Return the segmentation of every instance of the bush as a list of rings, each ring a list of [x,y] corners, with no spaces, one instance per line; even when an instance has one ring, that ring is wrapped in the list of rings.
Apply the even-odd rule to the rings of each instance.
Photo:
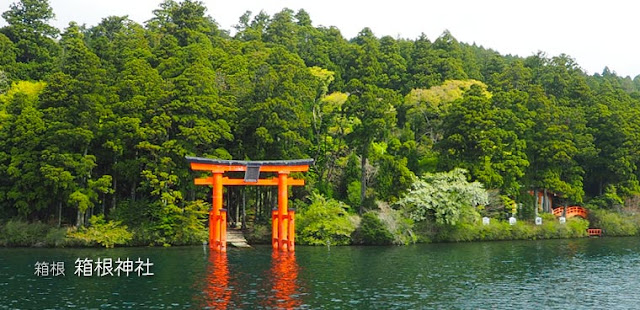
[[[161,236],[161,232],[153,229],[151,223],[145,222],[131,229],[132,234],[132,238],[128,244],[134,246],[152,246],[159,245],[159,246],[167,244],[165,238]]]
[[[578,217],[574,217],[567,220],[565,224],[561,224],[555,216],[543,216],[543,225],[534,227],[535,238],[544,239],[571,238],[586,237],[587,233],[586,231],[589,226],[589,222],[586,220]]]
[[[587,231],[589,227],[589,221],[578,217],[574,217],[567,220],[566,225],[568,235],[564,238],[571,238],[584,237],[588,236]]]
[[[449,172],[433,173],[428,173],[423,176],[412,184],[411,190],[401,199],[397,203],[412,220],[419,221],[434,219],[436,223],[454,225],[459,222],[464,222],[464,215],[468,215],[475,212],[475,207],[479,205],[486,205],[488,202],[488,195],[486,191],[479,182],[468,183],[466,175],[468,171],[458,168]]]
[[[125,244],[133,238],[132,233],[128,231],[126,226],[120,226],[122,222],[116,221],[105,222],[103,214],[98,216],[92,216],[90,219],[90,228],[81,227],[79,230],[72,229],[68,232],[68,236],[75,239],[81,240],[90,244],[99,244],[107,248],[112,248],[117,244]]]
[[[518,221],[515,225],[511,225],[511,230],[510,239],[515,240],[526,240],[535,239],[535,226],[530,223],[526,223],[525,221]]]
[[[49,229],[49,226],[43,223],[37,222],[33,223],[29,223],[25,221],[17,220],[9,220],[0,231],[1,231],[1,242],[6,246],[21,246],[26,247],[40,245],[45,238]]]
[[[538,226],[526,221],[518,221],[515,225],[511,225],[506,221],[501,221],[496,219],[492,219],[489,225],[483,225],[480,221],[459,223],[455,225],[432,224],[428,225],[421,223],[420,228],[420,240],[431,240],[447,242],[460,242],[480,240],[519,240],[542,239],[567,238],[587,237],[586,229],[589,227],[589,222],[584,219],[576,217],[568,219],[566,224],[561,224],[552,214],[547,215],[543,215],[543,224]],[[429,225],[431,229],[426,229]]]
[[[66,228],[60,228],[54,227],[49,229],[44,239],[44,243],[49,247],[55,247],[78,246],[82,246],[87,244],[79,240],[67,237],[67,233],[68,229]]]
[[[393,235],[385,225],[378,217],[377,213],[373,211],[363,214],[359,228],[354,232],[354,242],[369,245],[388,245],[393,243],[394,239]]]
[[[248,243],[253,244],[271,244],[272,240],[272,229],[271,225],[261,224],[255,224],[252,229],[248,230],[247,234],[245,236]]]
[[[637,216],[626,216],[612,211],[598,210],[592,210],[591,215],[594,223],[593,227],[604,229],[604,234],[608,236],[632,236],[638,234],[638,230],[639,220]]]
[[[479,237],[477,226],[471,223],[459,223],[455,225],[440,225],[445,226],[441,229],[437,239],[444,241],[455,242],[466,242],[476,240],[478,240],[478,235]]]
[[[489,225],[483,225],[482,223],[478,223],[478,231],[480,235],[479,238],[481,240],[506,240],[511,238],[511,231],[512,227],[508,222],[502,221],[496,219],[492,219]]]
[[[332,199],[328,199],[316,193],[312,194],[312,203],[307,207],[296,214],[296,231],[300,245],[347,245],[351,243],[351,235],[356,227],[346,210],[350,207],[343,203]]]
[[[393,236],[393,243],[399,245],[405,245],[417,242],[417,237],[413,230],[414,222],[409,218],[404,217],[400,211],[392,209],[385,203],[378,203],[379,210],[378,217],[391,233]]]
[[[200,200],[187,203],[181,213],[175,214],[175,221],[173,233],[170,237],[169,243],[173,245],[197,245],[208,239],[208,231],[204,224],[204,219],[207,218],[209,206],[203,201]]]

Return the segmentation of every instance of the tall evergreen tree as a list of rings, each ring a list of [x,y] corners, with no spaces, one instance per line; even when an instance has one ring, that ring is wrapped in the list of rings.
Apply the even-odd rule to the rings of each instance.
[[[55,17],[48,0],[21,0],[11,4],[8,11],[3,13],[2,17],[7,21],[8,25],[0,30],[5,35],[14,43],[17,52],[16,60],[19,64],[14,73],[16,78],[27,80],[42,80],[48,74],[55,71],[55,59],[60,49],[54,40],[59,32],[55,27],[51,26],[48,22]]]

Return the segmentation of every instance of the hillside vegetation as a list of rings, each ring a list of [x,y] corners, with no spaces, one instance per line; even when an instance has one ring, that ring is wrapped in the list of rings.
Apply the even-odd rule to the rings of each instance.
[[[635,212],[638,204],[640,148],[640,77],[620,77],[605,67],[601,74],[587,75],[569,55],[547,56],[543,52],[522,58],[458,41],[449,31],[436,38],[406,38],[378,37],[367,27],[354,38],[344,38],[336,27],[314,26],[308,13],[285,9],[271,16],[264,13],[241,15],[233,32],[219,27],[199,1],[164,1],[143,26],[125,17],[109,16],[93,27],[72,23],[61,31],[49,25],[55,11],[46,0],[19,0],[1,15],[8,25],[0,29],[0,219],[0,225],[10,219],[80,227],[88,225],[90,217],[105,227],[124,227],[129,244],[196,244],[202,239],[212,190],[195,186],[185,156],[249,160],[314,158],[315,163],[303,177],[308,185],[291,191],[302,219],[338,217],[321,236],[305,235],[301,238],[317,245],[333,237],[337,243],[359,242],[368,243],[407,243],[422,239],[453,240],[441,234],[456,227],[476,225],[481,215],[503,220],[515,212],[519,219],[531,219],[535,213],[533,197],[526,192],[545,189],[556,195],[558,205],[580,204],[595,209]],[[242,221],[240,204],[246,208],[246,220],[254,233],[266,232],[277,196],[274,188],[227,188],[225,198],[232,223]]]

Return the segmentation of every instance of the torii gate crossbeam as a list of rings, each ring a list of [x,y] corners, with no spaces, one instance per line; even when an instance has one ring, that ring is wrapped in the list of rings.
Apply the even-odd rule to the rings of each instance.
[[[289,177],[290,172],[301,172],[308,171],[309,165],[313,163],[313,159],[290,160],[252,161],[225,160],[186,156],[187,160],[190,164],[190,168],[195,171],[210,171],[213,176],[204,178],[196,178],[193,182],[197,185],[211,185],[213,189],[212,208],[209,213],[209,248],[222,252],[226,252],[226,211],[223,207],[223,186],[241,186],[245,185],[272,186],[278,186],[278,208],[272,211],[272,245],[274,250],[294,251],[295,245],[295,209],[288,209],[288,186],[304,186],[304,180]],[[245,179],[233,179],[224,176],[224,172],[245,172]],[[259,179],[260,172],[278,173],[278,178]]]

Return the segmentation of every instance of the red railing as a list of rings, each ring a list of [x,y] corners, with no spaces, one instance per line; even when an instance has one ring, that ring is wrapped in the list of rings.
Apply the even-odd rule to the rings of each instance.
[[[575,216],[579,216],[586,219],[588,214],[588,210],[580,206],[571,206],[566,208],[566,211],[565,216],[567,219]],[[563,215],[564,208],[563,207],[559,207],[554,209],[553,210],[553,214],[558,217]]]
[[[564,209],[563,207],[559,207],[554,209],[553,208],[553,213],[554,215],[560,217],[558,216],[562,216]]]
[[[591,228],[586,230],[589,236],[601,236],[602,234],[602,229]]]

